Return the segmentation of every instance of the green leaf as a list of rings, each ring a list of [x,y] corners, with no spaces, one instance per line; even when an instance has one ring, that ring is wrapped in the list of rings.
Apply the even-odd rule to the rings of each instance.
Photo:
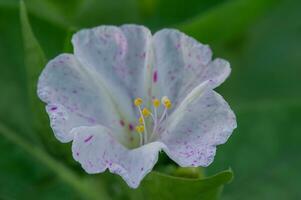
[[[0,13],[0,57],[1,61],[0,66],[0,89],[1,93],[0,104],[0,119],[2,123],[8,124],[13,127],[17,130],[22,130],[25,137],[34,140],[35,138],[30,131],[30,127],[27,119],[28,117],[28,112],[25,95],[26,94],[26,90],[24,86],[26,83],[24,79],[24,72],[22,52],[21,44],[20,31],[20,26],[17,25],[19,21],[18,12],[10,10],[2,10],[1,8]]]
[[[54,172],[61,180],[73,188],[77,192],[85,199],[109,199],[103,189],[103,186],[99,185],[97,186],[100,188],[96,188],[95,185],[91,185],[88,181],[79,177],[75,174],[69,169],[59,162],[54,159],[43,150],[34,145],[28,143],[14,132],[2,124],[0,124],[0,134],[11,142],[19,147],[27,153],[32,159],[37,161],[46,166],[50,170]]]
[[[23,199],[34,199],[45,200],[56,199],[60,200],[71,199],[78,199],[79,194],[70,186],[64,182],[56,176],[45,166],[26,154],[23,149],[19,148],[7,140],[3,138],[1,133],[0,148],[0,158],[1,156],[0,164],[1,168],[0,175],[0,200]]]
[[[26,70],[26,75],[28,95],[27,95],[29,100],[30,110],[29,114],[31,117],[31,122],[33,123],[33,127],[41,133],[43,133],[42,137],[47,138],[46,135],[50,132],[49,129],[44,130],[44,124],[49,122],[43,110],[45,110],[43,105],[37,96],[37,84],[38,78],[43,68],[46,63],[46,59],[44,54],[39,44],[34,35],[30,26],[25,5],[23,1],[20,1],[20,17],[22,29],[24,51],[24,55]]]
[[[203,42],[208,43],[219,43],[227,41],[236,37],[248,28],[251,24],[255,22],[257,18],[271,8],[279,0],[236,0],[232,1],[228,1],[218,6],[213,9],[201,14],[200,15],[185,22],[175,26],[179,29]]]
[[[23,38],[24,54],[27,89],[27,95],[29,107],[28,115],[30,119],[34,132],[39,133],[35,137],[40,136],[40,138],[45,145],[47,149],[57,154],[60,152],[66,152],[67,146],[59,146],[56,140],[53,136],[52,131],[49,124],[49,120],[45,110],[45,106],[42,102],[37,95],[37,87],[38,79],[47,61],[44,53],[31,28],[27,14],[26,8],[24,2],[20,0],[20,17],[22,34]]]
[[[233,174],[231,170],[226,170],[215,175],[207,178],[199,179],[192,179],[175,177],[162,174],[157,172],[153,172],[148,175],[142,182],[138,189],[131,192],[131,199],[135,200],[144,199],[148,200],[155,199],[162,200],[175,199],[173,200],[179,199],[200,200],[198,199],[207,200],[212,200],[219,199],[220,194],[224,184],[228,183],[233,179]]]
[[[38,17],[54,24],[62,28],[67,29],[71,27],[78,27],[96,26],[102,24],[116,24],[125,23],[129,21],[138,21],[138,17],[137,2],[134,0],[121,0],[109,1],[89,0],[85,1],[79,0],[67,0],[63,1],[55,0],[47,0],[43,1],[37,0],[25,0],[30,13]]]
[[[172,0],[174,1],[166,0],[139,0],[139,11],[141,18],[143,24],[148,26],[153,30],[157,30],[174,24],[178,24],[186,21],[200,14],[201,13],[205,12],[209,9],[211,9],[220,4],[226,1],[224,0],[201,0],[203,1],[195,0],[190,0],[189,3],[185,1],[181,0]]]
[[[219,90],[232,106],[237,116],[238,127],[226,144],[218,148],[215,161],[208,171],[212,173],[230,165],[235,172],[236,176],[235,180],[225,189],[223,197],[227,200],[254,199],[271,199],[275,200],[290,199],[299,199],[301,195],[300,187],[301,183],[301,176],[300,172],[301,164],[300,156],[301,128],[300,124],[301,108],[300,83],[301,43],[300,31],[301,23],[301,14],[300,10],[301,4],[300,0],[283,1],[267,12],[263,18],[250,28],[243,36],[228,44],[219,46],[217,55],[229,59],[232,65],[232,74]]]
[[[171,174],[174,176],[188,178],[204,178],[205,176],[204,172],[204,168],[200,167],[179,167]]]
[[[299,134],[301,130],[297,116],[301,116],[301,109],[300,100],[298,104],[294,103],[289,104],[284,102],[277,102],[273,101],[273,105],[265,104],[254,107],[250,106],[237,108],[238,128],[227,144],[218,149],[218,154],[213,165],[208,169],[212,173],[224,166],[231,165],[236,172],[236,178],[224,193],[225,199],[233,200],[246,199],[290,199],[298,199],[301,194],[298,188],[300,184],[300,173],[301,162],[298,158],[301,138]]]

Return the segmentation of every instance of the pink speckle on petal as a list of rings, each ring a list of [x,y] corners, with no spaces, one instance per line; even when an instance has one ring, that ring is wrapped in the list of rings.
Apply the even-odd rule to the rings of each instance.
[[[157,71],[154,71],[153,76],[153,82],[155,82],[156,83],[158,78],[158,74]]]
[[[89,141],[93,138],[93,135],[91,135],[83,141],[85,142],[85,143]]]
[[[88,161],[89,166],[90,166],[92,169],[93,165],[91,161]]]
[[[58,109],[56,108],[58,107],[54,106],[52,108],[51,106],[51,111],[54,111]]]
[[[134,128],[133,124],[130,123],[128,126],[129,130],[132,131],[134,130]]]

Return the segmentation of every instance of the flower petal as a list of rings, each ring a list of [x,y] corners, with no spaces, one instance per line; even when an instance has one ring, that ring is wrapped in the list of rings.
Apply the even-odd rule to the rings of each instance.
[[[145,175],[151,171],[158,159],[158,151],[162,148],[163,144],[159,142],[150,143],[135,149],[129,150],[124,147],[112,137],[112,132],[108,129],[102,126],[95,126],[93,127],[80,127],[73,130],[72,132],[75,136],[72,146],[72,150],[74,159],[81,163],[86,172],[91,174],[104,172],[108,168],[111,172],[120,175],[127,183],[131,187],[136,188]]]
[[[127,93],[131,100],[138,97],[145,98],[147,97],[147,91],[150,91],[151,77],[150,67],[149,63],[151,59],[151,34],[149,30],[143,26],[133,25],[124,25],[120,27],[112,26],[100,26],[95,28],[82,30],[75,34],[72,40],[74,47],[74,53],[77,58],[88,67],[95,69],[104,81],[103,82],[107,88],[110,88],[111,94],[116,100],[121,101],[119,94]],[[131,106],[131,104],[125,106]]]
[[[181,166],[208,166],[213,161],[217,145],[225,143],[233,131],[236,127],[236,120],[234,114],[224,99],[218,94],[212,90],[208,90],[206,84],[195,88],[181,104],[177,110],[170,116],[170,122],[164,133],[162,133],[160,141],[164,143],[167,147],[165,151],[169,156],[172,159]]]
[[[230,72],[230,66],[228,62],[222,59],[217,59],[211,62],[212,52],[208,45],[204,45],[192,38],[176,30],[170,29],[164,29],[154,34],[154,48],[155,62],[154,69],[153,94],[160,97],[166,95],[173,101],[175,105],[179,104],[188,93],[196,86],[210,79],[211,88],[217,87],[219,85],[227,78]]]
[[[98,82],[97,73],[87,70],[87,68],[81,65],[77,59],[72,54],[62,54],[49,62],[43,71],[39,79],[38,86],[38,95],[47,105],[46,109],[50,117],[52,127],[57,138],[62,142],[70,142],[73,138],[73,134],[69,132],[74,128],[81,126],[93,126],[96,124],[101,124],[110,127],[114,130],[115,136],[123,142],[128,139],[125,131],[122,131],[126,128],[119,124],[120,116],[114,105],[105,91]]]

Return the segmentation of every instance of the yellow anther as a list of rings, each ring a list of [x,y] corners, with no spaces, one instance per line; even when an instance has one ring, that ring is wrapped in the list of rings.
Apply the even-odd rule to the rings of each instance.
[[[165,107],[168,109],[170,109],[172,106],[171,102],[169,102],[165,104]]]
[[[136,131],[139,133],[145,132],[144,131],[144,126],[143,125],[139,125],[135,127]]]
[[[144,132],[144,126],[142,125],[140,125],[140,131],[143,132]]]
[[[148,116],[152,113],[146,108],[143,108],[142,112],[143,116],[147,117]]]
[[[153,100],[153,104],[155,108],[156,106],[156,108],[160,106],[160,103],[159,98],[158,100],[157,98]]]
[[[170,109],[172,106],[172,104],[168,97],[165,96],[161,98],[163,99],[161,100],[163,105],[168,109]]]
[[[143,118],[141,117],[139,117],[139,123],[142,124],[143,124]]]
[[[143,100],[140,98],[136,98],[134,101],[134,105],[138,107],[139,106],[143,103]]]
[[[140,126],[136,126],[135,129],[139,134],[140,132]]]

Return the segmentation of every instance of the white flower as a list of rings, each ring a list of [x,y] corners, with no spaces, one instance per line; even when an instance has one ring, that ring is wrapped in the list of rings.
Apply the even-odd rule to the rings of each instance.
[[[131,25],[124,25],[120,27],[110,26],[100,26],[95,28],[81,30],[73,36],[72,41],[74,48],[74,54],[62,54],[49,62],[40,77],[38,85],[38,95],[47,104],[46,108],[51,120],[51,126],[58,140],[65,142],[73,141],[72,148],[74,159],[80,163],[88,174],[100,173],[108,169],[113,173],[119,174],[127,182],[130,187],[136,188],[146,174],[150,172],[157,161],[159,151],[164,150],[167,155],[182,167],[193,166],[207,166],[213,161],[217,145],[225,143],[228,138],[236,127],[235,115],[222,97],[212,90],[225,80],[230,73],[230,66],[228,62],[219,58],[212,60],[212,53],[208,45],[204,45],[176,30],[170,29],[164,29],[159,31],[152,36],[149,30],[143,26]]]

